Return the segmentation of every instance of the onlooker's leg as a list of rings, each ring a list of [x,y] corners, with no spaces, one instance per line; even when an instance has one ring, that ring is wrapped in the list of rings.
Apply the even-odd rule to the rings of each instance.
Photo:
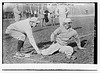
[[[61,27],[63,23],[63,22],[66,17],[66,15],[61,15],[63,16],[59,16],[59,21]]]
[[[55,18],[54,17],[52,18],[53,26],[55,25]]]

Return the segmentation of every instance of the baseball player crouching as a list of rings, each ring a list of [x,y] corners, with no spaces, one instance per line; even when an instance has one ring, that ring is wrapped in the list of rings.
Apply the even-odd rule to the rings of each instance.
[[[8,26],[5,33],[8,34],[14,38],[18,40],[17,51],[16,55],[14,56],[21,57],[25,56],[26,55],[21,53],[21,48],[23,48],[24,40],[25,42],[26,37],[28,37],[29,41],[39,55],[40,53],[40,51],[37,46],[33,36],[32,33],[32,27],[34,27],[38,25],[35,23],[39,23],[38,19],[35,17],[31,17],[33,18],[27,18],[29,19],[22,20],[18,22],[16,22]]]

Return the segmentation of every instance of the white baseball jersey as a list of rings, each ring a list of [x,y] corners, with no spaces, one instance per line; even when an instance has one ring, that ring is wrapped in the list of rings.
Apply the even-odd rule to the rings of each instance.
[[[29,20],[31,19],[27,18],[29,19],[22,20],[18,22],[16,22],[12,24],[7,27],[6,32],[7,33],[9,34],[10,33],[10,34],[14,32],[13,31],[19,32],[23,34],[25,33],[27,36],[29,40],[29,41],[34,48],[37,49],[37,47],[32,33],[32,29],[30,23],[29,25]],[[22,35],[16,34],[14,35],[18,35],[20,37]],[[24,38],[23,36],[22,40]],[[10,30],[11,32],[8,31]]]

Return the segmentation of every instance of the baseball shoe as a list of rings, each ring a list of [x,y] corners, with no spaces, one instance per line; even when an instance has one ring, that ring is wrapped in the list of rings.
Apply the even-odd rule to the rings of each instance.
[[[25,56],[25,54],[18,52],[12,57],[21,58]]]

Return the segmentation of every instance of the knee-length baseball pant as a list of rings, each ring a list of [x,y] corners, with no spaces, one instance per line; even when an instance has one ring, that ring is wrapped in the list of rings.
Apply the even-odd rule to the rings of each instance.
[[[6,34],[8,34],[14,38],[18,40],[25,41],[26,37],[26,35],[25,34],[15,30],[7,29],[6,30]]]
[[[69,54],[71,56],[73,52],[73,48],[70,46],[63,46],[58,43],[53,43],[49,48],[42,50],[41,54],[42,53],[44,55],[50,55],[57,51],[62,52],[60,53],[64,53],[68,56]]]

